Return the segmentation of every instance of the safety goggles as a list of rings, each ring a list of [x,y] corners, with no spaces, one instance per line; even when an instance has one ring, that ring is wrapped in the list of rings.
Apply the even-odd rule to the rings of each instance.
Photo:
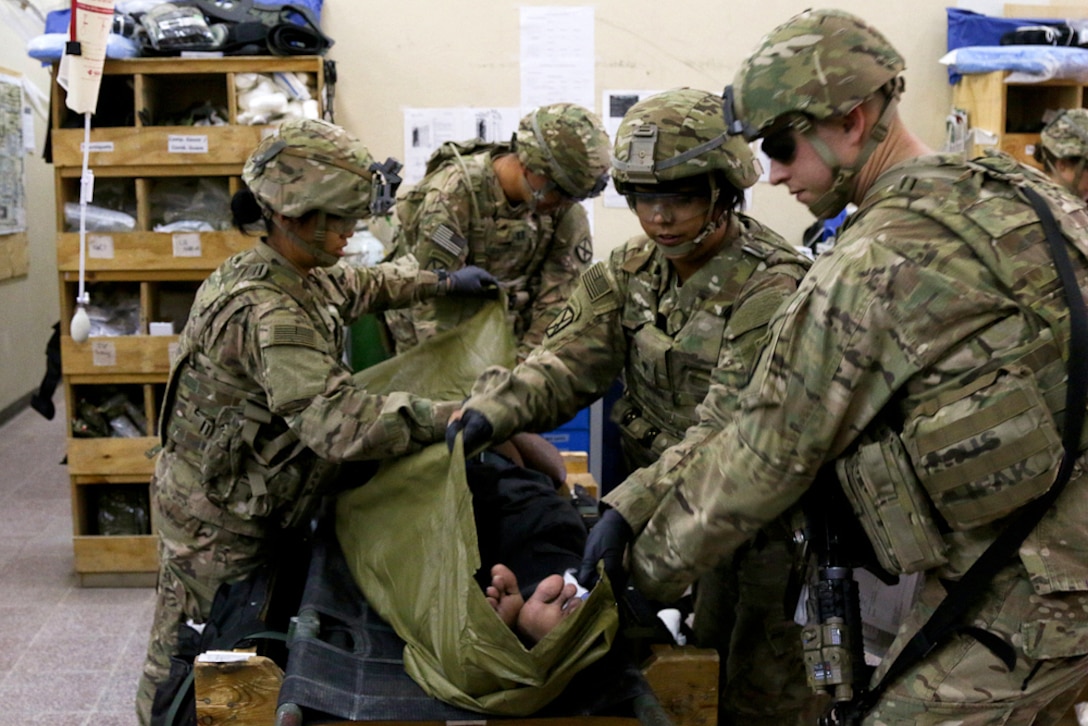
[[[642,222],[654,222],[659,220],[666,223],[680,223],[706,215],[710,207],[710,197],[705,195],[693,195],[673,193],[653,193],[635,192],[627,195],[629,205]]]
[[[326,215],[325,227],[326,230],[342,237],[348,236],[354,233],[360,220],[353,217],[343,217],[332,215]]]

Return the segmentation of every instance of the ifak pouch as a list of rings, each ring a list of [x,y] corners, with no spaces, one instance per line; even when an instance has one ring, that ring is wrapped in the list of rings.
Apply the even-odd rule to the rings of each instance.
[[[836,461],[836,469],[841,486],[871,542],[878,559],[884,569],[895,574],[909,574],[945,564],[945,544],[932,515],[928,498],[913,470],[910,460],[898,435],[887,426],[879,428],[872,436],[864,435],[854,452]]]
[[[946,523],[954,530],[967,530],[999,519],[1046,492],[1054,481],[1063,452],[1060,434],[1029,367],[1011,366],[998,369],[963,386],[922,403],[907,417],[902,437],[918,478]]]

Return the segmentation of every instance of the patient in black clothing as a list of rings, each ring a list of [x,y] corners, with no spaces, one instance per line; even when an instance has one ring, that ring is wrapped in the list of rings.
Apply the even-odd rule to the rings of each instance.
[[[490,604],[505,624],[510,627],[529,645],[535,644],[583,603],[576,584],[564,581],[562,573],[579,567],[587,533],[581,516],[570,501],[557,493],[556,488],[565,481],[566,470],[561,456],[552,444],[535,434],[517,434],[512,439],[466,461],[466,473],[473,499],[477,533],[482,564],[475,576]]]

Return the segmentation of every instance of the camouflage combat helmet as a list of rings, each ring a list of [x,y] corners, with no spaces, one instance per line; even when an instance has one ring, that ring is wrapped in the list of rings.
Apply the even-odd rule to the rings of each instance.
[[[612,161],[612,177],[617,193],[627,194],[633,184],[654,185],[721,171],[728,182],[737,189],[744,189],[753,185],[759,177],[758,165],[747,143],[742,138],[728,136],[721,112],[722,98],[715,94],[690,88],[678,88],[658,94],[638,102],[627,111],[617,132]]]
[[[879,31],[856,16],[833,8],[804,11],[764,37],[758,49],[742,63],[727,94],[727,120],[732,126],[731,133],[743,133],[750,141],[761,135],[779,118],[788,114],[801,113],[818,120],[848,112],[886,85],[893,82],[905,68],[904,59]]]
[[[808,207],[819,218],[829,218],[839,213],[849,201],[858,172],[888,133],[895,105],[903,89],[904,59],[879,31],[852,14],[830,8],[801,12],[763,38],[757,50],[742,63],[731,84],[723,91],[723,114],[730,133],[752,140],[772,132],[778,121],[786,118],[797,132],[803,134],[832,173],[832,186]],[[885,104],[851,165],[845,165],[816,133],[811,123],[847,113],[882,90]]]
[[[609,139],[601,121],[595,114],[580,106],[568,103],[558,103],[541,107],[521,118],[515,138],[518,159],[530,171],[547,176],[568,196],[579,200],[598,196],[607,185],[609,164]]]
[[[1088,109],[1077,108],[1062,111],[1053,118],[1046,126],[1041,133],[1041,145],[1055,158],[1088,158]]]
[[[283,123],[276,133],[263,139],[244,165],[242,179],[263,208],[290,218],[297,218],[315,210],[319,216],[313,240],[305,240],[284,227],[284,232],[297,245],[311,255],[323,266],[334,265],[339,259],[323,249],[328,227],[326,214],[348,219],[360,219],[387,212],[394,202],[400,164],[392,159],[378,165],[361,141],[339,126],[322,120],[303,119]]]
[[[277,133],[265,138],[247,160],[241,178],[263,206],[287,217],[298,217],[315,210],[342,217],[361,218],[386,212],[396,190],[382,187],[400,182],[395,173],[400,165],[390,160],[384,165],[377,164],[362,142],[341,127],[322,120],[307,119],[286,122],[280,126]],[[393,177],[386,178],[391,168]]]

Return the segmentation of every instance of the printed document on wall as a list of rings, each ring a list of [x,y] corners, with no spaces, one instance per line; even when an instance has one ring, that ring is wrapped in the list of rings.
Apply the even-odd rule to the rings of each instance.
[[[520,8],[520,33],[521,105],[527,111],[542,105],[559,102],[572,102],[594,110],[595,92],[594,10],[592,6],[576,7],[533,6]]]
[[[417,183],[424,175],[427,159],[445,141],[467,141],[478,139],[490,143],[508,141],[516,130],[520,116],[518,108],[453,107],[449,108],[408,108],[404,110],[404,168],[401,175],[405,186]]]

